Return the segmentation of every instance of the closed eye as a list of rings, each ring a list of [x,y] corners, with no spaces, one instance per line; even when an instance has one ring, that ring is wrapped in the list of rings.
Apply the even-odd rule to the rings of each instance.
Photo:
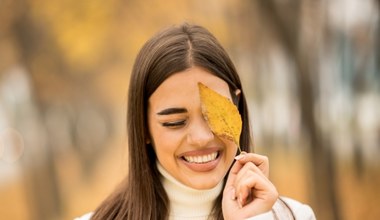
[[[169,122],[164,122],[163,121],[162,126],[171,128],[175,128],[183,126],[186,124],[186,120],[181,120],[177,121]]]

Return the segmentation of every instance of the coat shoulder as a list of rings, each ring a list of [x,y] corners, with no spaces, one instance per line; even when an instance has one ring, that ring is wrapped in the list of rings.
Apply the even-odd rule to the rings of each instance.
[[[83,216],[75,218],[74,220],[90,220],[93,214],[92,212],[90,213],[84,214]]]
[[[281,199],[289,208],[293,214],[295,218],[296,219],[315,220],[316,218],[314,213],[312,209],[309,205],[305,204],[293,199],[286,197],[281,197]]]

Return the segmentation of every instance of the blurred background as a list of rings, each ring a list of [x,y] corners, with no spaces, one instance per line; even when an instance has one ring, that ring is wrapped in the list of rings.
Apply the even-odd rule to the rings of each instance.
[[[113,189],[125,175],[127,162],[125,127],[126,98],[132,64],[139,49],[148,38],[163,27],[184,22],[196,23],[205,26],[219,39],[231,56],[241,76],[250,107],[256,152],[269,156],[271,164],[271,178],[282,195],[291,197],[311,205],[318,219],[331,220],[380,219],[380,34],[380,0],[240,0],[185,0],[181,1],[93,0],[52,0],[0,0],[0,219],[24,220],[71,219],[93,210]]]

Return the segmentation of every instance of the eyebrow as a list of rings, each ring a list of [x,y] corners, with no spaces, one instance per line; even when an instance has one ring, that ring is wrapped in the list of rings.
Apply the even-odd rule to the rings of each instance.
[[[187,109],[183,108],[168,108],[166,109],[165,109],[157,113],[157,115],[168,115],[172,114],[187,113]]]

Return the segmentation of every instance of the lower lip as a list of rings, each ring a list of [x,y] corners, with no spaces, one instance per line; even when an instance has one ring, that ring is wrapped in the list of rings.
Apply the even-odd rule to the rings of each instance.
[[[214,169],[215,169],[219,162],[221,157],[221,152],[219,152],[217,157],[216,159],[209,162],[203,163],[192,163],[188,162],[182,158],[181,159],[186,166],[193,171],[198,172],[208,172]]]

